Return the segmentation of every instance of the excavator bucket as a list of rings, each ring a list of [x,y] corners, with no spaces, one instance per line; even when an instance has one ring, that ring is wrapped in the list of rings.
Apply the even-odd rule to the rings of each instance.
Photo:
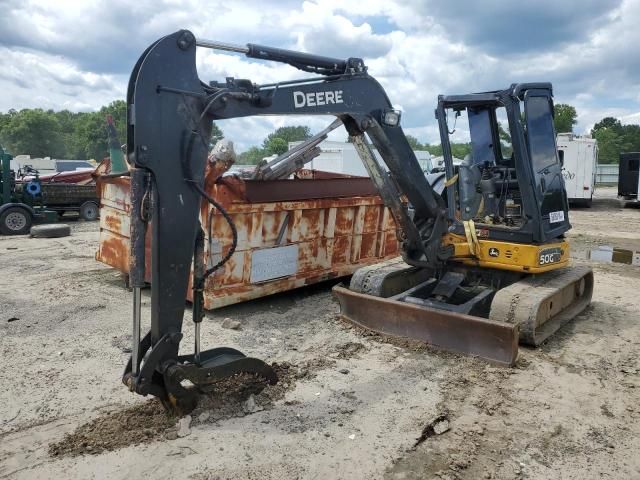
[[[518,343],[537,346],[585,309],[590,303],[594,283],[592,270],[587,266],[570,267],[524,278],[498,290],[490,301],[488,318],[445,309],[427,307],[406,293],[417,290],[423,283],[418,270],[396,260],[388,262],[381,267],[365,267],[369,272],[354,275],[350,288],[338,285],[332,289],[340,304],[341,316],[346,320],[360,327],[385,335],[405,337],[422,341],[443,350],[475,356],[506,366],[514,366],[518,353]]]

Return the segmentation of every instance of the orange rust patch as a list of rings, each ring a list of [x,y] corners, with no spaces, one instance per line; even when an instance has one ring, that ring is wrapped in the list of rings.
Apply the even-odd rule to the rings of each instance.
[[[385,232],[384,246],[384,250],[383,255],[386,256],[397,254],[399,250],[399,244],[397,240],[395,231]]]
[[[376,253],[377,241],[379,235],[376,233],[366,233],[362,235],[360,251],[360,259],[366,259],[375,257]]]
[[[367,233],[376,232],[378,228],[379,220],[382,209],[376,206],[366,206],[365,211],[363,233]]]
[[[354,221],[355,208],[339,208],[336,215],[335,230],[335,236],[348,235],[352,234]]]
[[[323,226],[321,223],[321,210],[317,209],[309,209],[307,210],[303,210],[298,227],[298,239],[301,241],[313,239],[319,236]]]
[[[107,226],[109,230],[116,233],[120,233],[121,229],[121,220],[119,216],[115,215],[108,215],[105,219],[106,226]]]
[[[349,262],[350,256],[351,243],[352,237],[348,236],[342,236],[334,238],[333,259],[333,264],[344,264]]]
[[[299,244],[298,269],[298,275],[307,275],[309,272],[318,270],[319,266],[318,263],[322,263],[321,262],[318,246],[318,240],[311,242],[306,242]]]
[[[129,270],[129,254],[128,243],[125,239],[114,236],[109,237],[111,238],[101,240],[98,256],[100,261],[117,269],[127,274]]]

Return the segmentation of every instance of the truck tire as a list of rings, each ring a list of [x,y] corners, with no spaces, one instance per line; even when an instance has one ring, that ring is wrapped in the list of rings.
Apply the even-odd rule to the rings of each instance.
[[[97,203],[92,201],[85,201],[80,207],[79,214],[81,218],[87,221],[93,221],[98,219],[99,215],[99,208]]]
[[[7,235],[23,235],[28,233],[33,221],[31,213],[26,208],[18,207],[11,207],[4,210],[0,216],[0,233]]]
[[[37,238],[57,238],[67,236],[71,233],[69,225],[63,224],[46,224],[42,225],[38,225],[31,228],[30,236]]]

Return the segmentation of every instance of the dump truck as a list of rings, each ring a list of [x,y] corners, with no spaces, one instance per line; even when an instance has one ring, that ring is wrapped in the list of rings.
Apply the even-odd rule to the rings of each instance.
[[[56,222],[66,211],[76,211],[84,220],[95,220],[98,216],[98,203],[95,185],[81,185],[61,183],[49,183],[41,181],[38,170],[28,168],[25,173],[30,175],[29,180],[17,180],[14,171],[10,168],[12,156],[6,152],[0,146],[0,156],[2,160],[2,173],[0,180],[1,201],[0,206],[0,233],[8,235],[28,234],[33,223],[44,223]]]

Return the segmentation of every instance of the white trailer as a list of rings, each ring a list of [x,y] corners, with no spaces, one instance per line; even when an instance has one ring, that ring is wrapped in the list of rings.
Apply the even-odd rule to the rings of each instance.
[[[598,148],[596,140],[586,136],[578,136],[571,133],[559,133],[557,137],[557,147],[568,198],[571,205],[591,207],[594,189],[598,156]]]
[[[346,142],[342,142],[325,140],[319,144],[321,150],[320,154],[307,164],[307,168],[324,171],[344,174],[356,176],[369,176],[362,161],[358,155],[353,144]],[[417,159],[425,173],[430,173],[433,167],[431,160],[431,156],[428,151],[414,151]],[[289,149],[290,149],[302,142],[289,142]],[[384,164],[378,152],[374,150],[374,153],[383,166]]]

